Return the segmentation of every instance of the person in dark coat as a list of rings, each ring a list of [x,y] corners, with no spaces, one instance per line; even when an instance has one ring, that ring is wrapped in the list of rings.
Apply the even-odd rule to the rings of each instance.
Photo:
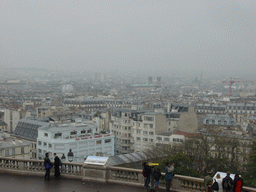
[[[174,164],[173,162],[171,167],[170,164],[171,163],[166,163],[165,172],[166,187],[166,191],[170,192],[168,191],[170,191],[171,183],[171,182],[173,178]]]
[[[234,192],[241,192],[243,185],[243,180],[240,176],[239,178],[239,174],[236,174],[234,180],[234,188],[233,186]]]
[[[155,188],[159,188],[159,181],[161,177],[161,172],[159,168],[157,168],[154,172],[155,186]]]
[[[55,178],[58,178],[60,175],[60,171],[59,167],[61,166],[61,162],[59,158],[56,154],[55,152],[54,155],[54,161],[55,175],[54,174]]]
[[[150,178],[151,170],[147,162],[145,162],[142,164],[143,168],[143,175],[145,178],[145,182],[144,186],[148,189],[149,188]]]
[[[50,178],[50,170],[53,166],[53,165],[50,160],[49,157],[49,153],[47,153],[45,154],[44,165],[46,170],[45,177],[44,175],[45,180],[48,180],[49,182]]]

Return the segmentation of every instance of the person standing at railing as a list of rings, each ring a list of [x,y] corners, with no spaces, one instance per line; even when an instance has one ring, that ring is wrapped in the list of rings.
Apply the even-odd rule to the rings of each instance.
[[[209,172],[207,176],[205,176],[204,181],[204,187],[206,192],[208,192],[212,191],[212,182],[213,184],[212,172]]]
[[[161,176],[161,172],[159,168],[155,169],[157,170],[154,170],[154,176],[155,184],[155,188],[159,188],[159,181]]]
[[[150,180],[151,169],[148,164],[149,163],[145,162],[141,165],[143,166],[143,170],[142,173],[145,179],[145,183],[144,185],[148,190],[149,186]]]
[[[241,192],[243,185],[243,180],[240,176],[239,178],[239,174],[236,174],[234,180],[234,192]]]
[[[174,164],[173,162],[171,167],[170,164],[171,163],[166,163],[165,172],[166,187],[166,191],[170,191],[171,183],[171,182],[173,178]]]
[[[50,178],[50,171],[53,166],[53,165],[50,160],[49,157],[49,153],[47,153],[45,154],[44,165],[46,170],[45,177],[44,175],[45,180],[48,180],[49,182]]]
[[[61,161],[57,155],[56,154],[55,152],[54,155],[54,161],[55,175],[54,175],[56,179],[60,176],[60,171],[59,167],[61,166]]]

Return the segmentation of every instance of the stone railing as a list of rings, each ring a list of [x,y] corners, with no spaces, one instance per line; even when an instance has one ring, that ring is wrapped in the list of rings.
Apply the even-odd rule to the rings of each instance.
[[[92,181],[103,182],[118,183],[132,185],[143,186],[144,178],[142,174],[142,170],[118,167],[106,166],[87,165],[80,163],[72,163],[66,162],[62,164],[61,173],[61,177],[65,178],[78,179]],[[0,172],[3,172],[15,174],[39,176],[43,176],[45,171],[44,164],[42,160],[16,159],[12,158],[0,157]],[[179,175],[175,175],[172,184],[172,189],[179,191],[204,191],[203,183],[203,179],[199,178],[192,177]],[[164,173],[162,173],[162,178],[160,181],[160,188],[164,188],[165,184],[164,177]],[[256,188],[243,187],[243,191],[256,192]]]

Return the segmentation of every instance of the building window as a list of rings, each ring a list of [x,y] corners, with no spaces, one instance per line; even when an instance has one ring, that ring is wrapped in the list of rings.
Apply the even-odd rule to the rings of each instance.
[[[0,156],[2,156],[2,150],[0,150]]]
[[[144,120],[149,121],[154,121],[154,117],[146,116],[144,116]]]
[[[143,135],[144,133],[145,135],[149,133],[147,131],[143,131]]]
[[[175,138],[173,138],[173,142],[177,142],[177,139]]]
[[[9,149],[6,149],[5,152],[5,156],[9,156]]]
[[[48,144],[48,147],[51,148],[52,148],[52,144]]]
[[[86,132],[87,131],[83,130],[82,129],[81,134],[85,134]]]
[[[46,141],[45,143],[44,141],[43,146],[46,147],[47,145]]]
[[[142,139],[139,137],[137,137],[137,141],[140,141]]]
[[[150,139],[150,142],[153,142],[153,139]]]
[[[56,133],[54,137],[55,138],[61,138],[62,137],[62,133]]]
[[[222,124],[221,123],[221,120],[218,120],[218,125]]]
[[[153,128],[153,124],[149,124],[149,128]]]
[[[15,149],[12,149],[12,155],[15,155]]]
[[[142,132],[139,130],[137,130],[137,134],[140,134]]]
[[[154,132],[149,132],[150,135],[154,135]]]
[[[90,129],[86,132],[88,133],[92,133],[92,130]]]
[[[40,141],[38,141],[38,145],[40,145],[41,147],[42,142]]]
[[[143,138],[143,141],[148,141],[148,139],[147,138]]]
[[[97,140],[96,143],[96,145],[100,145],[101,144],[101,140]]]
[[[42,150],[40,149],[39,148],[38,153],[42,153]]]
[[[227,121],[224,121],[224,125],[227,125]]]
[[[164,138],[164,141],[170,141],[170,138]]]
[[[183,142],[183,139],[180,139],[180,142]]]
[[[111,139],[105,139],[105,143],[111,143]]]
[[[76,135],[77,133],[77,131],[73,131],[69,133],[71,134],[69,135]]]
[[[47,137],[48,137],[48,133],[44,133],[44,136]]]
[[[206,120],[206,124],[209,124],[209,120]]]
[[[156,137],[156,139],[162,141],[162,137]]]
[[[22,147],[21,150],[21,154],[24,154],[24,147]]]
[[[212,120],[212,124],[215,124],[215,120]]]

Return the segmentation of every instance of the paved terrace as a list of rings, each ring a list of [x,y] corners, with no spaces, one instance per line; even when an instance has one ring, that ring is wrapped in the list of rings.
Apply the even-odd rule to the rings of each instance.
[[[36,176],[27,176],[1,173],[0,178],[0,191],[3,192],[85,192],[83,191],[92,192],[143,192],[146,190],[142,187],[134,186],[117,184],[105,183],[91,182],[73,179],[69,179],[63,178],[57,179],[53,178],[49,181],[45,181],[43,177]],[[165,190],[157,190],[161,192]]]

